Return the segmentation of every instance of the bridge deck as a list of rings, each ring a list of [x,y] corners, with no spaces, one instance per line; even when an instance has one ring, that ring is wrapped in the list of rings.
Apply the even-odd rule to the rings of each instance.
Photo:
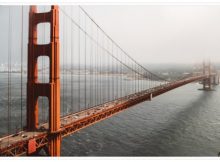
[[[77,131],[90,125],[105,119],[127,108],[144,101],[149,100],[153,97],[157,96],[173,89],[192,82],[204,79],[208,77],[206,74],[201,76],[191,77],[162,85],[157,87],[126,96],[110,102],[76,113],[65,116],[61,118],[61,128],[59,132],[63,138],[64,137]],[[39,149],[43,147],[48,144],[49,135],[47,131],[48,127],[47,123],[41,125],[37,131],[33,132],[22,131],[16,134],[11,135],[4,137],[0,139],[0,155],[7,156],[16,156],[26,154],[28,149],[28,144],[29,140],[34,138],[36,142],[36,148]]]

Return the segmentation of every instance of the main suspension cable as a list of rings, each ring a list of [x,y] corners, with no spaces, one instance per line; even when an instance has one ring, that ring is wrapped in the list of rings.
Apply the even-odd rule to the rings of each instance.
[[[86,32],[85,31],[82,27],[73,20],[61,7],[61,10],[64,14],[65,15],[71,20],[71,22],[75,24],[79,29],[80,30],[88,35],[86,36],[98,44],[96,45],[98,46],[102,49],[104,50],[115,59],[131,70],[139,74],[140,75],[145,77],[144,75],[139,73],[139,71],[132,69],[132,68],[125,64],[120,60],[116,57],[112,55],[112,54],[99,44],[97,40],[93,40],[95,39],[93,38]],[[133,59],[131,60],[136,62],[133,63],[138,64],[136,65],[140,67],[140,63],[139,65],[134,59],[129,56],[130,59]],[[150,72],[146,69],[145,71],[146,71],[152,75],[156,77],[157,77],[156,75]],[[120,48],[115,48],[121,50],[125,54],[123,50]],[[117,44],[116,44],[113,42],[116,46],[117,47],[118,47]],[[101,28],[97,28],[97,30],[99,29]],[[162,78],[161,80],[163,80]]]
[[[145,70],[150,73],[154,76],[161,80],[167,81],[167,80],[156,75],[148,70],[140,64],[135,60],[126,52],[109,36],[95,21],[94,20],[81,6],[78,7],[89,17],[92,22],[93,20],[94,25],[95,23],[96,25],[109,39],[113,42],[114,42],[115,45],[126,55],[139,66]]]

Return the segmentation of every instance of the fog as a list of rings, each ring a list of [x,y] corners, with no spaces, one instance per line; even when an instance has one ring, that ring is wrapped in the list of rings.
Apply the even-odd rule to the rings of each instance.
[[[205,59],[209,59],[213,62],[220,62],[220,6],[204,5],[199,6],[195,5],[192,6],[188,5],[144,5],[140,6],[134,5],[105,5],[107,6],[99,5],[91,5],[89,6],[82,6],[108,35],[114,39],[126,52],[139,62],[146,64],[157,63],[177,63],[181,64],[198,63]],[[7,57],[8,47],[7,43],[8,31],[8,6],[0,6],[0,17],[1,25],[0,36],[1,62],[7,61]],[[12,31],[15,36],[19,37],[21,29],[21,25],[18,20],[20,19],[21,15],[15,13],[19,13],[20,8],[13,7],[14,12],[13,23],[13,30]],[[24,35],[27,35],[28,31],[26,19],[24,30]],[[25,17],[28,17],[27,13],[29,12],[25,8]],[[19,55],[13,59],[15,60],[19,60]],[[19,50],[15,48],[13,52],[18,52]],[[24,40],[24,47],[28,42]],[[18,44],[14,44],[15,47],[20,45]]]
[[[138,6],[130,5],[126,6],[122,5],[118,6],[108,6],[84,6],[85,9],[111,37],[115,40],[131,55],[140,62],[145,63],[197,63],[203,61],[203,59],[209,59],[213,62],[220,62],[220,6],[215,6],[177,5],[148,5]]]

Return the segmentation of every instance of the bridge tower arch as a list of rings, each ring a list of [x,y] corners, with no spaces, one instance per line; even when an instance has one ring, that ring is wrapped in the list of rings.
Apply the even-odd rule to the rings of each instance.
[[[203,83],[203,90],[211,90],[212,89],[212,85],[211,70],[211,66],[210,62],[206,63],[205,62],[204,60],[203,65],[203,74],[208,76],[203,80],[202,85]]]
[[[60,127],[60,76],[59,57],[60,53],[59,48],[59,13],[58,6],[52,6],[50,11],[45,13],[37,13],[37,6],[31,6],[29,13],[29,32],[28,55],[28,67],[27,90],[27,131],[36,131],[38,128],[38,97],[43,96],[47,97],[49,102],[49,123],[48,138],[49,142],[48,147],[48,153],[52,156],[60,156],[60,151],[61,137],[59,133]],[[45,56],[49,57],[49,83],[39,83],[38,78],[37,58],[40,56]],[[50,23],[50,43],[41,45],[37,44],[37,25],[40,23]]]

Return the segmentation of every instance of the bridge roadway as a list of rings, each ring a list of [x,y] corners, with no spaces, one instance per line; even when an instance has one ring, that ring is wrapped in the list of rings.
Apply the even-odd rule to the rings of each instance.
[[[207,75],[201,75],[197,76],[189,77],[184,79],[171,82],[149,89],[114,100],[97,106],[91,108],[86,110],[65,116],[61,118],[61,128],[59,132],[62,138],[91,125],[110,117],[115,114],[121,111],[144,101],[151,100],[151,98],[155,97],[171,90],[192,82],[202,80],[211,76]],[[48,144],[48,138],[50,138],[50,134],[47,132],[48,126],[47,123],[40,125],[38,130],[34,132],[22,131],[15,134],[9,135],[4,137],[0,139],[0,156],[18,156],[26,154],[27,155],[29,151],[28,145],[31,139],[35,139],[36,145],[36,149],[39,150]]]

